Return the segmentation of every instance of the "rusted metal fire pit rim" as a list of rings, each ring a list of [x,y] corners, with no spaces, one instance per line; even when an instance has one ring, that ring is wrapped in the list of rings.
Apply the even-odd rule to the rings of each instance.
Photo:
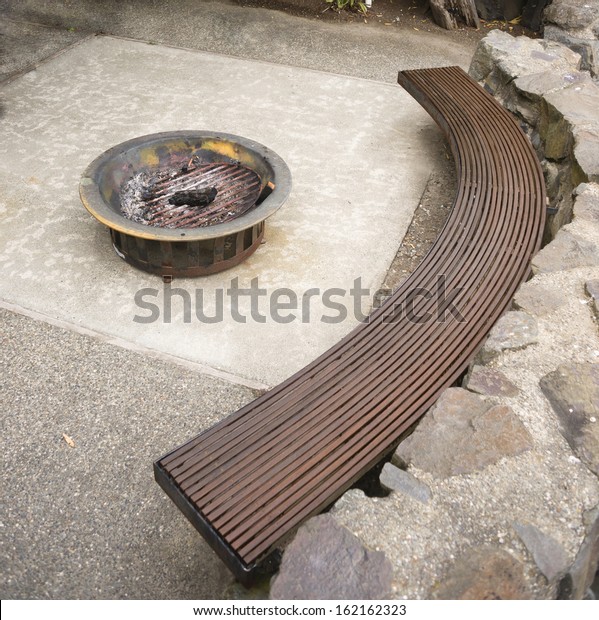
[[[81,201],[89,213],[99,221],[110,228],[135,237],[162,240],[174,242],[179,241],[184,242],[211,239],[241,232],[266,219],[280,208],[287,198],[292,188],[291,173],[285,161],[275,152],[263,145],[247,138],[228,133],[197,130],[180,130],[144,135],[121,143],[107,150],[90,163],[82,175],[79,188]],[[201,228],[186,228],[172,229],[147,226],[128,219],[110,205],[102,195],[98,182],[107,164],[128,151],[164,144],[174,140],[198,140],[204,138],[235,143],[263,159],[273,171],[274,190],[259,204],[241,216],[227,222]]]

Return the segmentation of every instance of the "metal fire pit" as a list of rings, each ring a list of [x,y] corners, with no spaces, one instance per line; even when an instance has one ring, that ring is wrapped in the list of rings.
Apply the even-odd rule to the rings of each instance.
[[[271,215],[284,203],[291,189],[291,174],[285,162],[273,151],[256,142],[234,135],[204,131],[178,131],[146,135],[120,144],[103,153],[88,166],[81,179],[80,194],[84,206],[98,220],[109,227],[114,248],[118,255],[133,266],[163,276],[200,276],[219,272],[240,263],[257,249],[264,235],[265,219]],[[129,194],[139,197],[133,190],[138,179],[153,178],[152,192],[140,192],[150,207],[126,209],[123,205]],[[211,192],[207,206],[190,208],[185,203],[186,190]]]

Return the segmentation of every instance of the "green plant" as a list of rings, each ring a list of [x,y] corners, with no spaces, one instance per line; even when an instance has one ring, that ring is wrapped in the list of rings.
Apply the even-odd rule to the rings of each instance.
[[[331,6],[339,11],[348,8],[346,9],[362,12],[363,14],[367,14],[367,6],[363,1],[359,0],[326,0],[327,3],[331,4]]]

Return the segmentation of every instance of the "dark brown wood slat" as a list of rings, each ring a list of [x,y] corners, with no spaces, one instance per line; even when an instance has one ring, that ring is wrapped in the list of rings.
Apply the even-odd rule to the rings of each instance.
[[[285,538],[293,528],[336,498],[395,444],[399,435],[417,419],[464,369],[493,324],[506,307],[519,282],[525,277],[530,257],[538,247],[544,220],[544,184],[534,152],[512,118],[457,67],[403,72],[399,81],[433,116],[447,136],[454,156],[459,182],[455,203],[440,235],[426,257],[386,305],[372,313],[371,322],[360,326],[293,377],[155,463],[156,478],[240,579],[244,579],[260,559]],[[416,286],[431,288],[440,272],[447,277],[447,290],[463,288],[454,301],[470,322],[435,323],[425,329],[402,318],[395,323],[385,322],[393,313],[393,304],[403,304]],[[421,311],[434,310],[434,300],[418,299],[416,307]]]

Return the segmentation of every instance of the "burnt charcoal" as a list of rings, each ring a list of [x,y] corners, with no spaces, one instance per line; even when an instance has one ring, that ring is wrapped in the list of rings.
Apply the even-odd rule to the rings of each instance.
[[[182,168],[166,168],[140,171],[124,183],[121,192],[121,213],[130,220],[144,225],[168,228],[196,228],[218,224],[241,215],[255,204],[260,192],[260,177],[252,170],[240,165],[217,163],[197,164],[194,157]]]
[[[176,206],[204,207],[213,202],[217,194],[217,190],[214,186],[210,188],[195,189],[177,192],[169,199],[169,203]]]

